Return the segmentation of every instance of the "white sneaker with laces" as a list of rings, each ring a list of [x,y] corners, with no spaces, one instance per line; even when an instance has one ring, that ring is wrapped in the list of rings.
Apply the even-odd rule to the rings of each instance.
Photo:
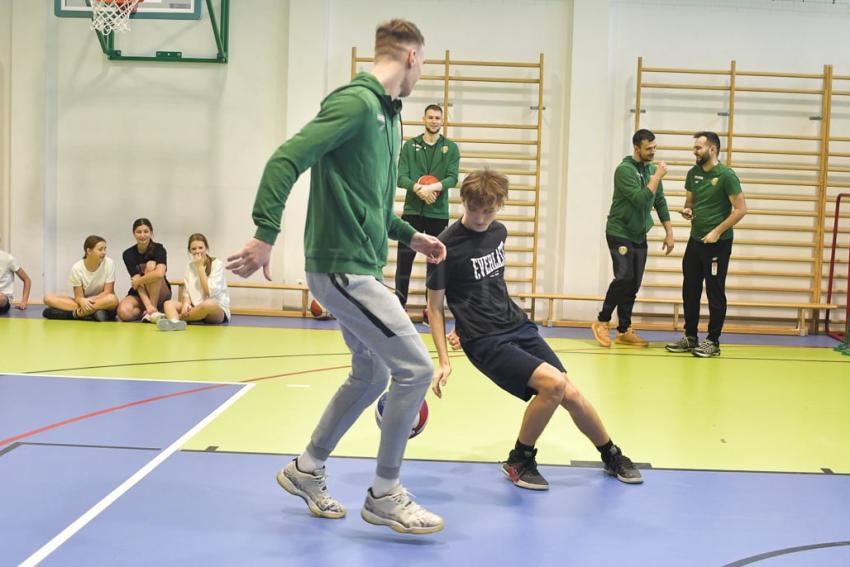
[[[330,496],[326,484],[327,477],[324,466],[311,473],[304,473],[297,469],[296,460],[293,460],[277,473],[277,481],[279,485],[291,494],[301,497],[307,505],[310,512],[316,516],[331,519],[338,519],[346,516],[346,511],[342,504]]]
[[[366,522],[376,525],[385,525],[398,532],[422,535],[440,532],[445,526],[442,518],[430,512],[413,501],[410,494],[403,486],[399,485],[387,494],[381,497],[376,497],[372,494],[371,487],[367,492],[367,496],[360,515]]]
[[[186,330],[187,326],[187,322],[180,320],[170,320],[163,317],[159,317],[156,322],[157,328],[161,331],[181,331]]]

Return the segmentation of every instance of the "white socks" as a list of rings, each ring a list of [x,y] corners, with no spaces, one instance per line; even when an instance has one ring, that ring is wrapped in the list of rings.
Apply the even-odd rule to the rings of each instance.
[[[316,470],[324,466],[325,461],[323,460],[316,459],[305,450],[297,459],[296,463],[297,467],[301,472],[312,473]]]
[[[392,491],[400,482],[398,478],[392,479],[386,479],[379,476],[376,476],[371,489],[374,497],[381,497]]]

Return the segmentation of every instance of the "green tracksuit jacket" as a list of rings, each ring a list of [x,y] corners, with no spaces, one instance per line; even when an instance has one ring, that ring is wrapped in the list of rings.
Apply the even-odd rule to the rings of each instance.
[[[279,231],[281,215],[290,191],[298,176],[308,168],[312,168],[309,199],[304,239],[306,272],[347,273],[373,276],[382,280],[382,269],[387,260],[388,236],[408,245],[416,230],[393,213],[393,203],[397,178],[397,164],[401,143],[399,114],[401,102],[390,98],[374,76],[365,72],[359,74],[348,84],[332,92],[322,101],[319,113],[293,137],[278,148],[266,164],[253,208],[253,218],[257,228],[255,237],[273,245]]]

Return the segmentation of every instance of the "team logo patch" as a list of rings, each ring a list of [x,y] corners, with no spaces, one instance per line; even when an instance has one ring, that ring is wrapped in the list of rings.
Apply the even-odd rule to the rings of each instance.
[[[382,114],[377,114],[376,116],[377,120],[383,124],[385,124],[385,122],[386,120],[384,115]]]
[[[619,246],[617,250],[620,255],[623,256],[627,254],[628,250],[627,246]]]
[[[719,181],[719,178],[715,177],[716,178],[712,178],[711,182],[710,182],[712,186],[717,186]]]
[[[448,152],[448,147],[446,146],[442,146],[441,151],[444,155],[445,154]]]

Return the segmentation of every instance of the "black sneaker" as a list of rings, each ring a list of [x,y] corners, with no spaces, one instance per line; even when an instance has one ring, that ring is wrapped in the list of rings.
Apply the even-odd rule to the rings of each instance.
[[[537,464],[535,458],[537,450],[535,449],[529,453],[524,453],[515,449],[510,452],[508,460],[502,463],[502,472],[518,487],[534,490],[549,490],[549,484],[537,469]]]
[[[615,477],[622,482],[630,484],[639,484],[643,482],[641,474],[637,468],[629,458],[624,455],[618,450],[617,454],[612,455],[605,459],[603,459],[605,472],[610,475]]]
[[[73,312],[67,311],[62,310],[50,307],[46,307],[42,313],[44,318],[54,320],[70,320],[74,319]]]

